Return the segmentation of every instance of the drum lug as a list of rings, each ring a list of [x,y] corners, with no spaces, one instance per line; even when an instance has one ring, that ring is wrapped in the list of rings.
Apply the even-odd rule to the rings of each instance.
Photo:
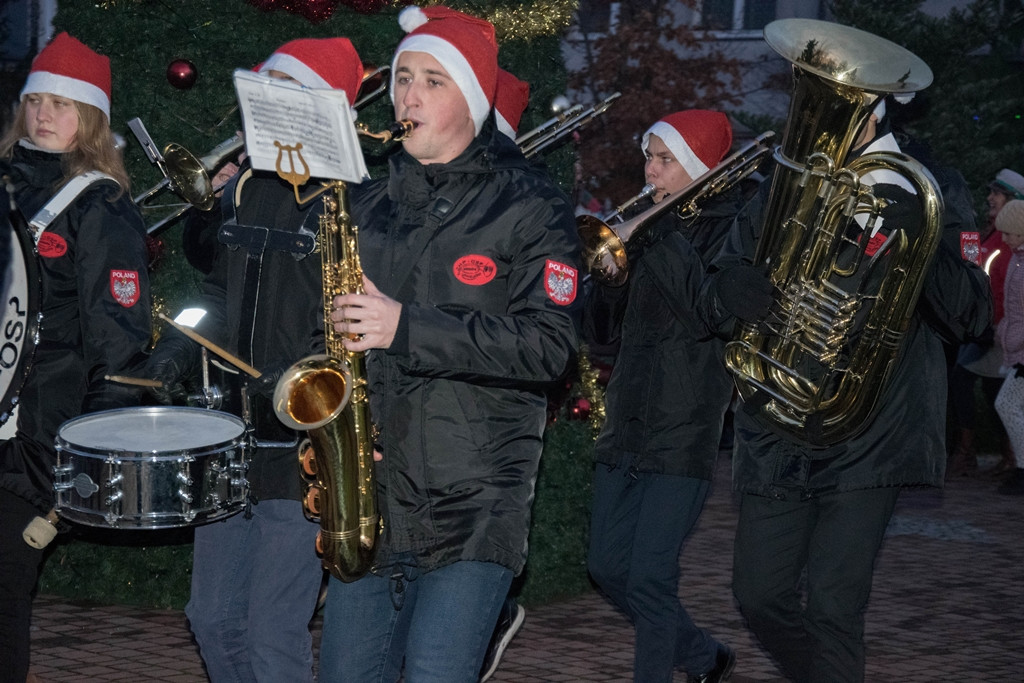
[[[73,485],[70,476],[73,470],[71,464],[59,464],[53,467],[54,481],[54,491],[61,492],[70,489]]]

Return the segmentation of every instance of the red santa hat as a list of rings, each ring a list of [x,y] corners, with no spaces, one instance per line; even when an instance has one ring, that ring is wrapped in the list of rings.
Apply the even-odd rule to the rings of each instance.
[[[674,113],[664,117],[653,125],[643,134],[642,145],[643,152],[647,151],[650,135],[656,135],[663,141],[690,177],[694,180],[719,164],[728,152],[732,143],[732,129],[727,116],[720,112],[694,109]]]
[[[493,25],[489,22],[443,6],[418,7],[410,6],[403,9],[399,16],[400,26],[408,33],[396,50],[392,66],[392,83],[393,87],[399,54],[406,51],[424,52],[435,58],[453,79],[467,103],[478,134],[494,103],[498,69],[497,58],[498,48]],[[394,102],[394,86],[390,95]]]
[[[257,67],[259,74],[274,70],[284,73],[308,88],[326,88],[344,91],[351,106],[355,102],[363,77],[363,64],[349,39],[341,37],[315,39],[309,38],[292,40],[279,47],[269,58]]]
[[[111,75],[109,58],[96,52],[65,32],[61,32],[33,60],[28,77],[20,94],[21,97],[33,93],[45,93],[70,99],[94,106],[102,111],[109,121],[111,93]]]
[[[529,84],[519,79],[508,71],[499,68],[497,79],[497,85],[494,104],[497,126],[500,131],[515,141],[522,114],[528,104],[530,88]]]

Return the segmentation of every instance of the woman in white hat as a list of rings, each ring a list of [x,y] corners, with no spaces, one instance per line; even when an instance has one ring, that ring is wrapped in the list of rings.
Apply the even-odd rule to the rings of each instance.
[[[41,286],[39,334],[31,368],[20,390],[16,435],[0,443],[0,662],[4,663],[1,680],[25,681],[28,669],[31,595],[43,558],[43,547],[56,534],[53,490],[54,440],[61,423],[80,414],[137,403],[137,391],[104,379],[112,375],[130,375],[141,360],[151,338],[151,317],[144,221],[126,191],[129,181],[109,126],[110,61],[66,33],[61,33],[34,59],[13,124],[0,141],[0,173],[14,206],[12,217],[19,214],[33,225]]]

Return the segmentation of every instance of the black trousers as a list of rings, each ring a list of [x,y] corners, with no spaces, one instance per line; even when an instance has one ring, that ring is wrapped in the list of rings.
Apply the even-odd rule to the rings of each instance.
[[[871,589],[874,563],[899,493],[899,488],[881,488],[824,495],[806,500],[784,501],[748,494],[743,494],[734,551],[733,591],[750,628],[788,676],[798,683],[861,683],[864,678],[864,614]]]
[[[30,649],[30,626],[33,596],[40,566],[43,560],[43,551],[29,546],[22,537],[22,533],[30,521],[40,514],[36,508],[22,498],[0,488],[0,681],[7,683],[24,683],[28,672]]]

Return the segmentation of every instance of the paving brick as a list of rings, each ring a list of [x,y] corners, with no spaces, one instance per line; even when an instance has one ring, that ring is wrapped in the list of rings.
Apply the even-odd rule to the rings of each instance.
[[[981,478],[961,478],[949,483],[944,491],[908,490],[901,497],[877,562],[873,591],[866,615],[867,683],[932,683],[937,680],[1024,681],[1024,649],[1017,644],[1024,629],[1024,602],[1021,585],[1024,562],[1024,498],[995,494],[996,482]],[[34,602],[33,670],[44,683],[104,683],[108,681],[139,680],[155,683],[197,683],[207,680],[198,651],[181,611],[94,605],[42,595]],[[625,616],[598,594],[590,593],[565,602],[528,607],[524,626],[509,646],[493,682],[575,681],[628,683],[631,679],[633,632]],[[785,683],[778,670],[746,629],[729,588],[737,504],[728,487],[729,463],[725,456],[719,460],[717,480],[702,517],[681,554],[681,594],[694,621],[737,650],[738,664],[731,683]],[[319,649],[321,623],[318,616],[310,624],[316,654]],[[685,682],[682,672],[674,680]]]

